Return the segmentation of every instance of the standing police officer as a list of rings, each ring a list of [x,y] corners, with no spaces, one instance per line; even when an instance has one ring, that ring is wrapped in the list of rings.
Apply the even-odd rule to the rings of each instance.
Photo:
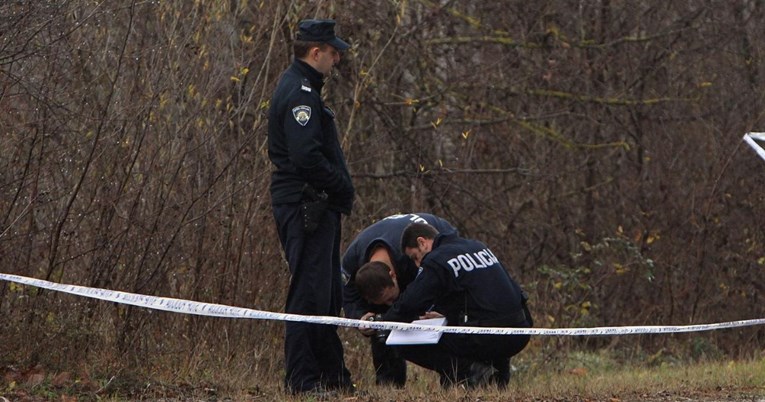
[[[335,35],[333,20],[304,20],[299,23],[299,32],[293,46],[294,61],[283,73],[272,97],[268,126],[268,153],[274,168],[270,187],[273,212],[280,241],[290,269],[291,277],[285,312],[294,314],[339,316],[342,300],[342,282],[340,268],[340,245],[341,214],[349,214],[353,206],[354,190],[339,141],[332,110],[324,104],[320,94],[325,80],[350,45]],[[335,390],[353,390],[353,385],[344,362],[343,347],[334,326],[293,322],[287,322],[285,342],[286,388],[293,393],[323,393]]]
[[[419,275],[381,318],[385,321],[410,322],[419,318],[447,317],[447,325],[498,327],[532,327],[533,321],[527,308],[525,294],[486,245],[478,241],[462,238],[457,233],[441,233],[429,224],[413,223],[403,231],[400,248],[421,268]],[[395,347],[405,359],[439,373],[444,386],[461,383],[472,387],[494,381],[500,388],[506,386],[510,378],[509,359],[524,349],[529,340],[529,335],[472,335],[444,333],[436,345],[399,346]],[[364,297],[374,298],[387,293],[386,289],[366,288],[365,284],[357,283],[360,288],[365,286]]]
[[[403,291],[416,277],[418,267],[401,251],[400,242],[402,233],[409,224],[416,222],[427,223],[435,227],[442,233],[456,232],[455,228],[446,220],[428,213],[412,213],[389,216],[363,229],[350,244],[342,259],[342,270],[346,283],[343,289],[343,307],[346,317],[365,320],[387,310],[388,306],[383,303],[376,304],[369,302],[361,297],[356,286],[356,274],[361,266],[371,261],[385,264],[386,273],[390,276],[391,283],[395,282],[399,291]],[[406,383],[406,364],[394,349],[385,345],[384,340],[373,336],[374,330],[359,328],[360,332],[371,339],[371,348],[377,384],[390,384],[401,387]]]

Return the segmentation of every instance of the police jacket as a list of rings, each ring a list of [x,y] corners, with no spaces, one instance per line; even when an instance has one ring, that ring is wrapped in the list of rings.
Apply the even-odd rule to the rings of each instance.
[[[321,91],[323,84],[323,75],[303,61],[296,59],[282,75],[271,100],[268,125],[268,154],[275,168],[272,174],[270,190],[272,204],[297,203],[303,199],[303,191],[306,184],[310,185],[317,191],[324,191],[328,196],[329,208],[347,214],[351,212],[354,194],[354,190],[339,141],[333,113],[324,103],[321,98]]]
[[[413,213],[411,214],[401,214],[389,216],[369,226],[360,232],[348,247],[342,259],[342,272],[345,282],[343,294],[344,315],[349,318],[359,318],[367,312],[381,313],[387,310],[389,306],[372,305],[361,297],[355,285],[355,275],[360,267],[370,261],[371,254],[379,245],[387,249],[391,257],[400,291],[404,291],[408,284],[412,282],[416,276],[418,269],[412,260],[401,251],[401,236],[405,228],[410,224],[415,222],[431,224],[441,233],[454,233],[458,231],[447,221],[434,215],[426,213]]]
[[[520,287],[510,276],[497,258],[486,245],[478,241],[462,238],[455,234],[439,234],[434,240],[432,249],[422,260],[420,273],[383,317],[387,321],[411,322],[416,319],[430,308],[446,316],[448,325],[488,326],[507,327],[528,327],[532,325],[530,316],[525,306],[525,296]]]

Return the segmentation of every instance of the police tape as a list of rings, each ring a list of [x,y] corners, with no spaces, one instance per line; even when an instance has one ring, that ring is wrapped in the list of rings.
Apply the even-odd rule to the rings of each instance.
[[[240,318],[299,322],[332,325],[347,327],[364,327],[380,330],[405,330],[432,331],[448,333],[497,335],[537,335],[560,336],[577,336],[647,334],[698,332],[761,325],[765,325],[765,319],[754,319],[708,324],[677,326],[638,326],[575,328],[513,328],[499,327],[433,326],[394,322],[374,321],[366,321],[336,317],[302,315],[271,312],[218,304],[199,302],[174,298],[160,297],[74,285],[63,284],[15,275],[0,273],[0,280],[91,298],[163,311],[186,314],[225,318]]]
[[[747,142],[762,159],[765,160],[765,149],[756,142],[759,141],[765,141],[765,133],[754,132],[750,132],[745,134],[743,138],[745,142]]]

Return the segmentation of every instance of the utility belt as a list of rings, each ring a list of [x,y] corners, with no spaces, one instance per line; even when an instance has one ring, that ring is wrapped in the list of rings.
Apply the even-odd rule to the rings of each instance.
[[[527,315],[527,309],[522,308],[510,314],[489,318],[473,318],[466,314],[462,315],[461,325],[467,326],[486,327],[527,327],[531,326],[532,322],[530,319],[530,315]]]
[[[459,318],[460,325],[466,326],[489,327],[512,327],[531,328],[534,324],[533,318],[527,306],[528,296],[524,291],[521,291],[521,307],[517,310],[509,314],[488,318],[475,318],[468,314],[467,301],[467,295],[465,295],[465,304],[463,312]]]

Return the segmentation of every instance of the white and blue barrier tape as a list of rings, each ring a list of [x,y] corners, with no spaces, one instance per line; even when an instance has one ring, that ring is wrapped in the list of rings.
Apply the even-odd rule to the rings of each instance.
[[[765,149],[756,142],[759,141],[765,141],[765,133],[759,132],[751,132],[745,134],[743,138],[746,143],[752,147],[757,154],[765,161]]]
[[[696,332],[761,325],[765,324],[765,319],[754,319],[708,324],[677,326],[638,326],[575,328],[504,328],[492,327],[432,326],[393,322],[365,321],[337,317],[300,315],[271,312],[217,304],[205,303],[181,299],[151,296],[118,291],[57,283],[15,275],[0,273],[0,280],[102,300],[152,309],[178,313],[226,318],[241,318],[326,324],[347,327],[367,327],[380,330],[404,330],[435,331],[447,333],[509,335],[581,336],[674,333]]]

